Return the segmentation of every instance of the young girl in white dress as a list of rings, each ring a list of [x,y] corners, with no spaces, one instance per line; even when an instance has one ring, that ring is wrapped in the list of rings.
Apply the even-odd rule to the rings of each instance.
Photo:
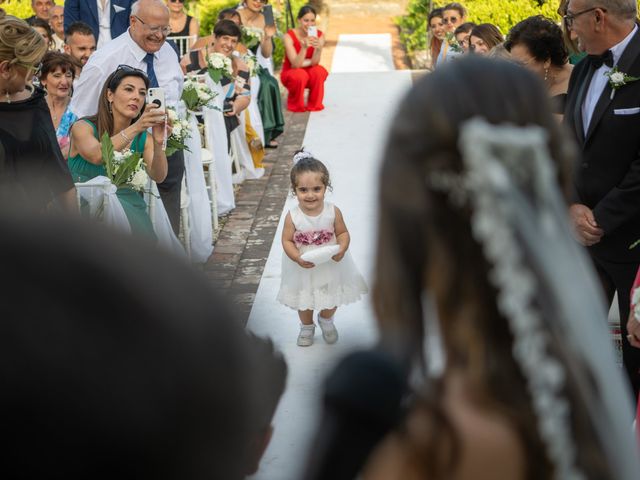
[[[331,187],[329,173],[325,165],[308,152],[300,151],[294,157],[294,165],[290,173],[292,191],[298,199],[298,204],[286,215],[282,238],[283,250],[281,284],[277,299],[280,303],[297,310],[301,322],[297,346],[309,346],[313,344],[315,329],[313,316],[314,310],[318,311],[317,319],[325,341],[330,344],[338,341],[338,333],[334,324],[334,315],[338,306],[355,302],[368,291],[365,281],[357,269],[348,251],[350,239],[341,211],[331,203],[325,201],[325,192]]]

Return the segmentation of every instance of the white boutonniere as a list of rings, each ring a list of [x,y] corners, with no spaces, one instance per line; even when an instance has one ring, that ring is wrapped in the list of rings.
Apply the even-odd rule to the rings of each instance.
[[[613,99],[615,95],[616,90],[630,83],[640,80],[640,77],[634,77],[620,71],[616,65],[610,71],[605,73],[605,75],[608,79],[608,83],[612,90],[610,98]]]

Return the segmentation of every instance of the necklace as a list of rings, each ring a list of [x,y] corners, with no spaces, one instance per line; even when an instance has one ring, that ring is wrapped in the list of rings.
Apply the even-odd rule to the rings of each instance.
[[[47,103],[49,107],[50,113],[51,113],[54,125],[57,124],[58,120],[64,112],[66,109],[68,102],[67,100],[63,105],[63,107],[61,110],[60,115],[56,109],[55,105],[52,99],[51,103],[47,98]]]

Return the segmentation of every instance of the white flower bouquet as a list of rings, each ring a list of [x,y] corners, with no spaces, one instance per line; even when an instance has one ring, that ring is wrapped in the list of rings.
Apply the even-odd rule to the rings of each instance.
[[[220,53],[213,52],[213,53],[207,55],[207,69],[211,78],[215,83],[219,83],[222,77],[232,78],[233,74],[233,70],[232,63],[230,58]]]
[[[256,76],[260,68],[261,68],[257,60],[257,57],[250,52],[248,52],[242,56],[242,60],[247,64],[249,71],[250,77]]]
[[[254,27],[242,25],[241,28],[241,33],[242,31],[240,42],[249,49],[251,49],[258,45],[262,40],[264,33],[262,29]]]
[[[190,133],[190,125],[188,119],[180,119],[178,116],[176,111],[172,108],[167,108],[168,121],[171,123],[172,129],[172,134],[168,137],[165,152],[167,157],[179,150],[189,150],[185,143]]]
[[[188,77],[185,79],[183,91],[181,98],[185,103],[189,111],[199,111],[206,107],[213,108],[212,100],[219,94],[211,90],[206,84],[199,82],[194,78]]]
[[[115,150],[112,143],[109,135],[105,132],[102,137],[101,142],[101,147],[102,157],[107,176],[117,188],[128,186],[137,191],[143,191],[147,185],[148,179],[141,153],[126,149],[120,152]]]

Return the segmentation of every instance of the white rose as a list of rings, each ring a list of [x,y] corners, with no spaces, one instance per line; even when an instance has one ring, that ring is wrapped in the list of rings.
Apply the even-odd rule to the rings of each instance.
[[[148,176],[144,168],[139,168],[133,175],[129,182],[133,189],[140,191],[146,187],[148,183]]]
[[[167,113],[169,120],[173,123],[178,119],[177,114],[173,109],[167,109]]]
[[[610,75],[610,79],[612,83],[617,84],[623,84],[624,82],[624,74],[621,72],[615,72]]]
[[[177,123],[173,125],[172,134],[172,135],[176,137],[180,137],[182,128],[180,124],[181,123]]]

